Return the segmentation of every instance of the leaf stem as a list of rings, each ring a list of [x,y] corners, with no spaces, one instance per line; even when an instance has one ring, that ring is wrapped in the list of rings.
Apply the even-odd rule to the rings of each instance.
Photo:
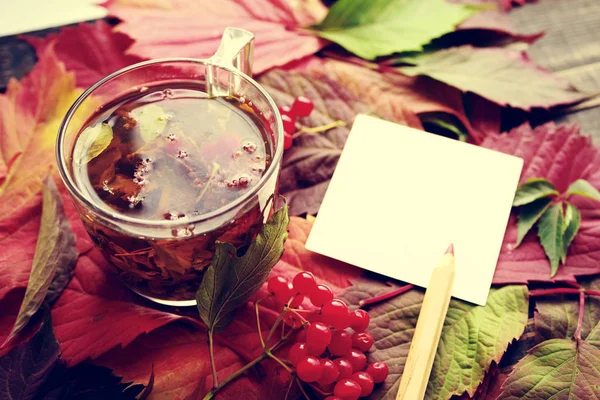
[[[304,388],[301,381],[297,378],[294,378],[294,379],[297,383],[300,389],[304,396],[307,400],[310,400],[310,398]]]
[[[208,329],[208,342],[209,348],[210,362],[212,371],[213,379],[213,387],[217,387],[218,385],[218,380],[215,362],[214,355],[213,337],[213,333],[212,329]]]
[[[584,291],[581,291],[579,297],[579,313],[578,318],[577,327],[574,333],[574,336],[577,341],[581,340],[581,333],[583,321],[584,312],[585,300],[585,295]]]
[[[209,400],[213,398],[218,391],[227,385],[231,382],[263,360],[268,356],[264,352],[255,359],[229,376],[229,377],[222,381],[220,385],[213,387],[205,396],[202,400]]]
[[[414,284],[408,284],[389,292],[370,298],[362,300],[359,303],[360,308],[371,305],[388,300],[404,293],[414,288]]]
[[[258,308],[260,300],[257,300],[254,305],[255,311],[258,334],[261,344],[262,348],[265,349],[265,343],[262,336],[261,324],[260,321],[259,310]]]

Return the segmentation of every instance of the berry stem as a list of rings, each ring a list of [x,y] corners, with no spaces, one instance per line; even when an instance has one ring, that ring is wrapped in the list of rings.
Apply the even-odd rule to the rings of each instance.
[[[574,333],[574,337],[577,341],[581,340],[581,333],[583,321],[584,312],[585,300],[585,295],[584,291],[580,291],[579,296],[579,312],[577,326],[576,330]]]
[[[404,293],[414,288],[414,284],[408,284],[399,288],[381,295],[376,296],[362,300],[359,303],[360,308],[371,305],[388,300]]]
[[[304,134],[311,133],[318,133],[325,132],[334,128],[339,127],[346,126],[346,122],[339,120],[334,121],[334,122],[327,124],[315,127],[303,127],[296,132],[293,136],[294,139]]]
[[[258,331],[258,335],[261,343],[262,348],[265,349],[265,344],[264,340],[262,336],[262,332],[260,320],[259,311],[259,304],[260,300],[257,300],[254,305],[256,318],[256,322]]]
[[[272,359],[281,365],[288,373],[293,374],[293,370],[286,364],[280,359],[273,354],[272,353],[268,348],[265,352],[266,356]]]
[[[265,344],[268,345],[277,327],[281,322],[285,314],[285,307],[284,309],[279,315],[275,321],[271,329],[270,330],[268,335],[265,341]],[[288,300],[291,301],[292,299]]]
[[[294,379],[297,383],[302,393],[307,400],[310,400],[310,398],[304,388],[301,381],[297,378],[294,378]]]
[[[287,388],[286,394],[284,398],[284,400],[288,400],[289,396],[291,392],[291,389],[293,385],[295,380],[294,379],[290,379],[290,384],[288,386],[288,390]]]
[[[210,360],[213,378],[213,387],[217,387],[218,385],[218,380],[215,361],[214,356],[213,335],[213,333],[212,329],[208,329],[208,341]]]

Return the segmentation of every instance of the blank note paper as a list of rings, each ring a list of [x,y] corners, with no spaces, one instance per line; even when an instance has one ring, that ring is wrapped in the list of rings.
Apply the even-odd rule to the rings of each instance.
[[[356,119],[305,247],[311,250],[381,274],[424,287],[428,284],[433,268],[437,265],[450,242],[455,243],[456,275],[453,296],[483,306],[486,302],[523,163],[520,158],[435,135],[365,115],[359,115]]]

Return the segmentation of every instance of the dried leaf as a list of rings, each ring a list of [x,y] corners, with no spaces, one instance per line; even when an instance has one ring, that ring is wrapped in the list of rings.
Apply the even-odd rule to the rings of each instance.
[[[22,304],[13,328],[5,344],[13,338],[24,328],[31,318],[38,310],[44,301],[52,304],[60,295],[67,285],[73,275],[73,271],[78,254],[75,247],[75,238],[72,232],[68,221],[64,214],[61,197],[52,179],[48,178],[43,194],[42,220],[29,280]]]
[[[324,46],[325,42],[318,38],[307,34],[299,28],[316,22],[324,17],[326,9],[319,1],[297,2],[277,0],[257,0],[250,3],[233,0],[221,0],[217,2],[206,0],[169,0],[149,2],[141,2],[134,0],[112,0],[106,4],[109,14],[123,21],[115,29],[128,35],[136,41],[128,49],[127,54],[148,58],[179,57],[208,58],[216,51],[224,29],[231,26],[246,29],[254,33],[256,37],[254,49],[254,72],[259,73],[276,66],[281,66],[298,59],[314,54]]]
[[[533,178],[521,184],[516,192],[513,202],[513,206],[517,207],[531,203],[539,199],[552,195],[560,195],[554,186],[554,185],[543,178]]]
[[[313,27],[318,35],[329,40],[336,42],[349,51],[363,58],[370,59],[405,51],[419,51],[433,39],[453,30],[455,26],[476,12],[474,8],[450,4],[444,0],[431,0],[424,2],[420,0],[399,1],[395,0],[338,0],[331,8],[325,19],[319,24]]]
[[[495,150],[518,156],[524,159],[524,165],[521,177],[521,183],[535,177],[542,177],[553,183],[559,193],[564,193],[572,183],[579,179],[585,179],[596,188],[600,188],[600,152],[593,146],[591,138],[580,134],[578,127],[574,126],[556,125],[549,123],[533,129],[527,124],[512,130],[510,134],[487,136],[482,145]],[[519,247],[515,248],[514,244],[518,237],[517,221],[514,215],[509,220],[493,281],[497,284],[516,283],[526,283],[530,281],[561,281],[574,282],[576,276],[592,275],[600,272],[600,218],[597,212],[598,203],[594,200],[579,196],[572,196],[568,199],[581,212],[581,225],[577,234],[570,245],[566,262],[558,271],[554,277],[550,279],[550,264],[536,237],[532,234],[525,237]]]
[[[236,248],[230,244],[221,242],[216,245],[215,255],[210,266],[206,269],[204,277],[196,295],[197,305],[200,316],[210,331],[221,331],[231,322],[234,310],[249,301],[267,279],[272,268],[281,257],[284,249],[284,243],[287,237],[287,227],[289,223],[288,207],[284,206],[270,218],[242,257],[236,256]]]
[[[86,164],[104,151],[109,145],[113,137],[113,131],[110,125],[104,123],[100,123],[93,126],[88,126],[81,132],[75,145],[73,158],[77,164]]]
[[[526,286],[508,286],[503,288],[491,291],[486,307],[476,306],[457,300],[452,300],[448,311],[428,387],[427,398],[449,399],[453,395],[460,395],[465,391],[471,395],[475,392],[486,371],[494,361],[498,362],[502,357],[509,343],[521,335],[527,322],[528,306],[528,296]],[[369,362],[384,361],[388,364],[391,372],[383,385],[375,389],[372,399],[395,398],[423,299],[423,290],[414,289],[384,303],[373,306],[369,312],[371,319],[369,330],[375,340],[374,349],[368,353]],[[393,289],[377,281],[358,281],[339,296],[349,304],[357,304],[360,300],[387,292]],[[479,344],[473,349],[472,343]]]
[[[410,76],[425,75],[446,83],[466,92],[472,92],[503,106],[507,105],[529,111],[532,107],[545,108],[572,103],[582,100],[587,97],[584,93],[580,92],[564,79],[554,76],[549,72],[534,64],[523,52],[501,48],[477,48],[467,45],[420,55],[410,60],[418,65],[407,67],[401,67],[400,71]]]
[[[600,350],[586,342],[563,339],[551,339],[536,346],[520,361],[504,383],[503,391],[497,400],[528,399],[590,399],[600,397],[600,372],[598,368],[598,361],[600,357]]]

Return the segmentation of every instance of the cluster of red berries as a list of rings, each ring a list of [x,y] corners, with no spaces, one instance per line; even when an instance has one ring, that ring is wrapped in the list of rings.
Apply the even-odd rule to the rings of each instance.
[[[288,310],[283,318],[286,324],[294,328],[304,327],[297,335],[297,342],[290,347],[287,360],[295,367],[298,378],[304,382],[317,384],[324,393],[334,393],[325,400],[354,400],[371,394],[375,383],[383,382],[388,374],[388,365],[382,362],[376,362],[367,366],[366,352],[371,348],[374,342],[373,336],[366,331],[370,321],[369,313],[359,309],[351,312],[343,301],[335,299],[330,288],[316,282],[314,276],[308,272],[301,272],[295,276],[291,283],[281,276],[270,277],[266,286],[278,303],[288,305]],[[308,307],[309,302],[314,307]]]
[[[296,121],[298,117],[308,117],[314,109],[314,104],[309,98],[302,96],[296,97],[291,107],[287,106],[280,106],[279,109],[281,115],[284,131],[284,150],[291,148],[293,143],[293,136],[296,131]]]

